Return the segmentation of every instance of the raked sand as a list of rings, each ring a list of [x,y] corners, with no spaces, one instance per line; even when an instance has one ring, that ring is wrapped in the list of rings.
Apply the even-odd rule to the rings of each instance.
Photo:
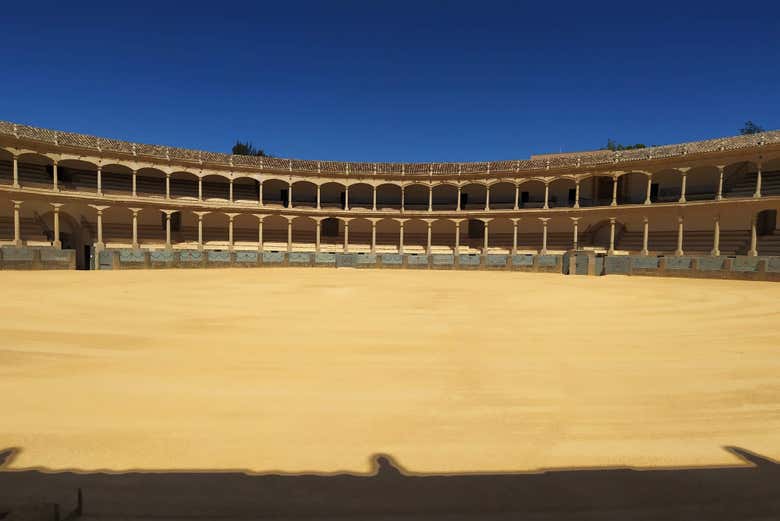
[[[369,455],[388,452],[409,470],[418,472],[507,471],[559,467],[632,465],[642,467],[740,464],[720,447],[733,444],[780,460],[780,284],[609,276],[597,278],[515,273],[280,268],[247,270],[83,272],[0,272],[0,448],[21,448],[9,468],[85,469],[247,469],[257,471],[369,471]]]

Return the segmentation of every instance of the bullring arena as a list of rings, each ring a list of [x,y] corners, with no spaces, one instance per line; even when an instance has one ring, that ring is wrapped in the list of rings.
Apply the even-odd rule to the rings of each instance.
[[[780,202],[780,131],[629,151],[542,155],[526,160],[473,163],[346,163],[238,156],[133,143],[0,122],[0,282],[0,407],[6,420],[0,432],[0,450],[10,448],[0,481],[22,496],[28,491],[11,478],[39,469],[58,500],[76,485],[101,498],[98,471],[163,473],[179,470],[299,473],[371,472],[371,454],[388,453],[410,472],[474,474],[601,467],[751,469],[751,456],[741,459],[721,447],[740,446],[770,460],[780,458],[780,355],[780,243],[776,215]]]

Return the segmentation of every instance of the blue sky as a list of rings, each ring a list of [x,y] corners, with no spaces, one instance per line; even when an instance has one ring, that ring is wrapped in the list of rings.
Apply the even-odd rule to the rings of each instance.
[[[0,119],[130,140],[228,152],[236,138],[250,140],[276,156],[367,161],[455,161],[516,159],[535,153],[599,148],[609,137],[624,143],[660,144],[735,134],[748,118],[768,129],[780,128],[780,2],[749,2],[749,8],[715,2],[553,2],[365,1],[185,3],[136,1],[125,7],[108,2],[14,2],[2,8]]]

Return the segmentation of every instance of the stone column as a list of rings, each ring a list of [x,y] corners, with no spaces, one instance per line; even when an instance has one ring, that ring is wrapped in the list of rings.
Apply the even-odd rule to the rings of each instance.
[[[14,211],[13,215],[14,219],[14,245],[18,247],[22,246],[22,242],[20,230],[20,207],[23,202],[24,201],[14,200],[12,202],[14,206]]]
[[[722,200],[723,196],[724,170],[724,166],[720,165],[717,166],[717,167],[719,171],[719,177],[718,188],[716,196],[716,200]]]
[[[370,253],[374,254],[376,251],[376,220],[372,219],[371,221],[372,229]]]
[[[678,203],[686,203],[687,181],[687,169],[682,170],[681,187],[681,194]]]
[[[263,206],[263,185],[262,180],[258,180],[258,205],[261,209]]]
[[[349,210],[349,185],[346,185],[345,188],[345,197],[344,210],[347,211]]]
[[[542,248],[539,254],[546,254],[547,252],[548,225],[549,218],[539,218],[543,225],[543,229]]]
[[[377,210],[377,188],[374,184],[372,194],[372,210],[375,211]]]
[[[612,181],[613,179],[612,192],[612,200],[610,204],[610,206],[617,206],[617,198],[618,178],[613,176]]]
[[[139,248],[138,231],[138,213],[143,209],[139,208],[130,208],[132,215],[132,248],[136,249]]]
[[[518,211],[519,207],[519,186],[517,183],[515,186],[514,203],[513,209]]]
[[[757,164],[757,171],[756,186],[755,191],[753,197],[755,198],[759,198],[763,195],[761,194],[762,174],[762,164],[760,160]]]
[[[171,175],[170,173],[166,173],[165,184],[166,193],[165,197],[166,199],[170,199],[170,179]]]
[[[757,247],[757,227],[756,216],[754,213],[751,217],[751,229],[750,248],[748,252],[748,256],[758,256]]]
[[[101,196],[103,195],[102,186],[102,171],[100,165],[97,169],[97,195]]]
[[[461,220],[456,220],[455,223],[455,240],[454,255],[458,255],[459,253],[460,241],[460,226]]]
[[[573,250],[576,251],[578,250],[578,222],[580,218],[581,217],[571,217],[570,219],[572,220],[573,224]]]
[[[489,219],[485,219],[487,220],[483,220],[484,224],[484,234],[483,251],[483,255],[486,255],[488,253],[489,245]]]
[[[430,255],[431,254],[432,242],[432,222],[428,220],[427,221],[427,238],[426,251],[426,255]]]
[[[643,219],[643,246],[641,251],[641,255],[645,256],[649,255],[649,251],[648,247],[649,241],[649,219],[645,216]]]
[[[319,210],[321,209],[321,186],[318,184],[316,188],[316,209]]]
[[[349,251],[349,221],[345,219],[344,222],[344,240],[343,249],[344,253],[348,253]]]
[[[405,192],[404,188],[405,188],[402,184],[401,189],[401,212],[404,212],[405,210]]]
[[[644,204],[647,205],[651,204],[652,179],[652,175],[647,175],[646,194]]]
[[[580,181],[576,179],[575,184],[575,202],[573,207],[575,208],[579,208],[580,206]]]
[[[18,167],[18,158],[17,156],[13,156],[13,188],[19,188],[20,186],[19,182]]]
[[[258,244],[257,248],[258,252],[263,252],[263,222],[266,215],[262,214],[254,214],[258,219]]]
[[[610,242],[608,252],[609,255],[613,255],[615,252],[615,230],[616,218],[610,218]]]
[[[321,244],[321,219],[316,219],[315,243],[315,252],[318,253],[320,252]]]
[[[287,230],[287,252],[291,252],[292,250],[292,226],[293,218],[288,217]]]
[[[720,234],[719,215],[716,215],[714,219],[714,226],[713,247],[711,253],[712,256],[720,256],[719,241],[720,243]]]
[[[292,183],[288,183],[288,198],[287,205],[288,209],[293,207],[292,203],[292,199],[293,187]]]
[[[232,251],[234,248],[234,218],[239,214],[233,213],[228,213],[227,215],[229,219],[228,239],[228,243],[229,251]]]
[[[461,211],[461,198],[462,188],[459,184],[457,187],[457,196],[456,207],[456,211]]]
[[[204,247],[203,224],[203,217],[210,212],[202,211],[193,212],[198,218],[198,249],[203,251]]]
[[[489,205],[490,199],[490,186],[486,184],[486,194],[485,211],[489,211],[490,209],[490,203]]]
[[[55,191],[59,191],[58,180],[58,165],[56,161],[53,161],[52,169],[53,175],[53,190]]]
[[[549,206],[549,185],[546,181],[545,184],[544,203],[543,208],[548,210]]]
[[[132,197],[137,197],[137,170],[132,170]]]
[[[172,249],[171,232],[171,216],[176,210],[161,210],[166,216],[166,249]]]
[[[54,228],[52,246],[57,249],[61,249],[60,232],[60,226],[59,215],[60,207],[64,204],[60,203],[50,203],[53,208],[53,220]]]
[[[97,211],[97,242],[95,246],[98,250],[104,249],[105,245],[103,239],[103,219],[102,221],[103,211],[110,206],[92,205],[88,205]]]
[[[432,210],[432,193],[433,187],[431,186],[429,186],[428,208],[428,212],[431,212]]]
[[[399,253],[402,254],[404,253],[404,222],[403,220],[399,220]]]
[[[677,248],[675,252],[675,256],[680,256],[684,255],[683,246],[683,232],[684,234],[683,225],[683,217],[678,215],[678,229]]]
[[[516,256],[517,252],[518,234],[518,224],[519,218],[514,218],[512,219],[513,225],[513,236],[512,249],[511,254]]]
[[[232,204],[234,201],[234,179],[230,177],[229,182],[229,200]]]

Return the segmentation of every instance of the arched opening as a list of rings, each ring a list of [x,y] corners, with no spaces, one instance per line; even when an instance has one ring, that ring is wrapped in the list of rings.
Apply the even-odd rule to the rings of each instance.
[[[181,171],[183,172],[173,172],[170,176],[170,192],[172,198],[195,200],[198,198],[198,177],[193,173]]]
[[[66,159],[58,162],[58,185],[61,191],[66,191],[97,192],[97,165],[89,162],[80,160]]]
[[[287,182],[275,179],[270,179],[263,181],[263,190],[262,191],[263,199],[263,205],[275,207],[286,207],[288,203],[288,184]]]
[[[492,209],[514,209],[515,187],[515,183],[505,182],[506,181],[492,184],[489,188],[490,192],[490,196],[489,207]]]
[[[410,219],[404,223],[404,253],[414,253],[421,254],[426,252],[427,242],[427,233],[428,227],[427,222],[419,219]]]
[[[463,185],[461,189],[461,199],[460,204],[461,210],[484,210],[486,201],[487,188],[485,184],[470,183],[469,184]]]
[[[287,245],[287,232],[288,222],[287,218],[277,215],[270,215],[264,219],[263,226],[263,249],[269,251],[286,251]]]
[[[138,196],[147,197],[155,197],[164,198],[166,194],[166,174],[160,170],[152,168],[142,168],[137,171],[136,180],[136,191]]]
[[[433,186],[433,211],[452,211],[457,209],[457,201],[458,193],[457,186],[449,184],[444,183]]]
[[[336,218],[331,217],[321,220],[321,250],[328,252],[340,252],[343,248],[343,220]]]
[[[212,200],[227,201],[230,197],[230,180],[220,175],[207,175],[202,178],[202,185],[203,199],[207,201]]]
[[[743,161],[726,165],[724,169],[724,178],[723,197],[751,197],[754,195],[757,181],[757,175],[758,165],[750,161]]]
[[[610,248],[611,228],[610,220],[600,220],[592,224],[582,231],[582,237],[586,239],[584,242],[590,244],[597,249],[606,251]],[[624,238],[625,226],[621,221],[615,221],[615,248],[617,249]]]
[[[399,210],[401,206],[401,187],[394,184],[385,183],[377,186],[377,208],[380,210]]]
[[[438,253],[449,254],[454,252],[455,244],[455,235],[456,227],[454,222],[449,219],[438,219],[432,223],[432,253]]]
[[[126,166],[117,164],[108,164],[102,166],[101,171],[103,193],[108,194],[130,196],[132,193],[132,169]]]
[[[576,183],[573,179],[567,178],[557,178],[550,182],[548,186],[549,194],[549,207],[570,207],[574,206],[576,198]]]
[[[715,200],[717,193],[720,174],[718,168],[714,166],[703,166],[693,168],[688,171],[686,177],[686,200]]]
[[[301,207],[316,208],[317,185],[308,181],[297,181],[292,184],[292,195],[293,207]]]
[[[761,191],[762,195],[780,195],[780,157],[763,162],[762,167],[762,184]]]
[[[612,204],[613,184],[614,182],[612,176],[602,175],[595,174],[580,181],[580,206],[608,206]]]
[[[242,176],[234,178],[233,187],[234,201],[238,202],[258,204],[259,200],[259,182],[255,179],[250,177]]]
[[[344,185],[336,182],[328,182],[321,185],[320,190],[321,208],[333,208],[344,209],[346,198],[346,189]]]
[[[545,197],[545,183],[539,180],[532,179],[522,182],[519,186],[519,201],[518,203],[520,208],[543,208]]]
[[[364,218],[356,218],[349,221],[349,252],[370,252],[372,225],[370,221]]]
[[[103,223],[103,242],[107,248],[128,248],[132,246],[132,222],[130,218],[130,212],[127,208],[112,206],[103,211],[102,219]]]
[[[427,186],[419,184],[409,184],[404,187],[404,209],[411,211],[427,211],[428,207],[429,188]]]
[[[518,225],[518,253],[536,253],[541,250],[543,239],[543,224],[538,218],[523,218]]]
[[[350,208],[354,208],[371,209],[373,206],[373,187],[366,183],[356,183],[349,186],[349,204]]]
[[[20,238],[25,246],[50,246],[54,239],[53,232],[53,220],[49,223],[41,217],[52,211],[52,207],[43,201],[33,200],[23,201],[20,210]],[[2,205],[4,215],[0,220],[0,240],[14,240],[14,233],[13,202],[6,200]]]
[[[75,251],[76,257],[76,269],[81,270],[85,270],[89,269],[90,247],[92,241],[89,236],[85,237],[85,233],[76,217],[80,215],[68,204],[61,206],[59,213],[59,223],[60,233],[59,238],[62,249]],[[41,214],[41,218],[48,241],[54,241],[54,213],[51,209]]]
[[[488,249],[486,253],[503,254],[510,253],[513,242],[513,224],[511,220],[507,218],[493,218],[488,224]]]
[[[399,242],[400,226],[399,222],[394,219],[389,218],[385,218],[378,221],[376,227],[376,231],[377,253],[394,253],[398,251]]]
[[[484,244],[485,224],[481,219],[469,219],[461,222],[460,231],[460,253],[478,253],[482,252]]]
[[[18,156],[18,176],[20,187],[43,188],[53,188],[53,163],[51,159],[46,156],[34,153],[25,153]]]
[[[647,183],[648,175],[643,172],[630,172],[620,176],[618,179],[617,204],[644,204],[647,193]]]
[[[672,169],[666,169],[652,174],[651,189],[651,202],[676,202],[681,198],[682,176],[678,170]]]
[[[13,154],[4,149],[0,148],[0,184],[13,185]]]
[[[203,237],[204,247],[211,249],[221,250],[229,248],[229,219],[227,215],[221,212],[210,212],[203,217]]]
[[[246,213],[242,213],[234,216],[234,249],[253,250],[257,249],[258,232],[257,219],[254,215]]]
[[[316,220],[305,216],[298,216],[292,222],[292,239],[293,243],[292,248],[295,251],[314,251],[316,240]],[[293,191],[293,195],[295,195],[296,186],[294,184]]]

